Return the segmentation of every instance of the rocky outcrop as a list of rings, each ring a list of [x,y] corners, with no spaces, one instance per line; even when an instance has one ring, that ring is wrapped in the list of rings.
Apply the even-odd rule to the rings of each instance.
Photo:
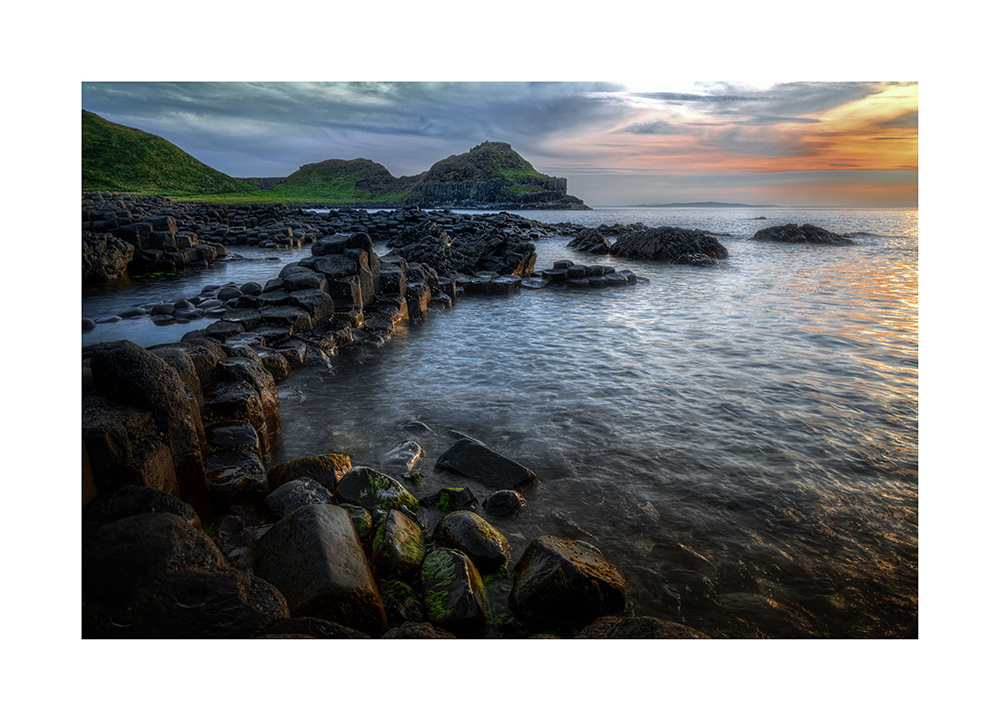
[[[728,258],[728,251],[718,240],[706,232],[672,227],[661,227],[630,231],[623,234],[613,243],[608,252],[612,255],[632,259],[664,261],[671,263],[703,266],[717,264],[718,260]]]
[[[132,261],[135,247],[109,233],[95,233],[84,231],[82,237],[83,250],[82,261],[83,279],[84,283],[104,282],[118,278],[126,274],[128,266]]]
[[[796,224],[787,224],[782,226],[773,226],[757,231],[751,240],[773,241],[777,242],[803,244],[846,245],[854,243],[850,239],[819,227],[809,224],[804,224],[800,226]]]

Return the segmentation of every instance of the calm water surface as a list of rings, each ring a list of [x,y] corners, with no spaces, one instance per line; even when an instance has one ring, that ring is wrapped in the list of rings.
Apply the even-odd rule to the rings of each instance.
[[[717,232],[731,257],[716,268],[608,261],[650,279],[648,284],[598,290],[523,290],[514,298],[469,297],[401,331],[382,350],[366,358],[338,357],[332,368],[297,372],[281,383],[283,431],[273,461],[332,451],[348,452],[356,464],[371,464],[397,443],[413,439],[425,446],[424,493],[465,482],[433,470],[434,459],[453,442],[452,430],[470,435],[535,470],[543,483],[528,495],[532,513],[495,524],[511,540],[515,559],[532,536],[554,534],[591,542],[625,574],[634,612],[684,622],[720,637],[915,637],[917,614],[917,210],[799,209],[756,208],[711,210],[601,209],[591,212],[523,212],[532,219],[587,224],[641,222]],[[788,222],[810,222],[836,232],[855,234],[856,245],[845,247],[786,246],[749,241],[756,229]],[[596,258],[565,249],[565,237],[538,240],[538,270],[563,257],[593,264]],[[266,280],[293,257],[285,257],[256,281]],[[482,500],[487,491],[469,484]]]

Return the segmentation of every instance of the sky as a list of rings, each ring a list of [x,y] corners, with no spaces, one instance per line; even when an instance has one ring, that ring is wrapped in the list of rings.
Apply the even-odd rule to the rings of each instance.
[[[803,81],[785,82],[496,82],[83,82],[82,107],[110,121],[159,135],[210,166],[234,177],[284,177],[306,164],[329,159],[368,158],[384,165],[394,176],[416,175],[447,156],[463,153],[485,140],[507,142],[541,173],[568,178],[568,192],[592,206],[708,201],[782,205],[917,206],[918,87],[916,82]]]

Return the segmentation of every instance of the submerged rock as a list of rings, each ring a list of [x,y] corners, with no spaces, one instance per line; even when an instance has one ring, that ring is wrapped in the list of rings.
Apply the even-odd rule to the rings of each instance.
[[[495,452],[478,442],[468,438],[462,438],[454,444],[439,457],[436,466],[454,471],[493,489],[509,489],[522,490],[537,483],[538,479],[534,472],[520,464]]]
[[[616,616],[603,616],[579,632],[574,638],[599,639],[706,639],[711,637],[686,625],[647,616],[624,618]]]

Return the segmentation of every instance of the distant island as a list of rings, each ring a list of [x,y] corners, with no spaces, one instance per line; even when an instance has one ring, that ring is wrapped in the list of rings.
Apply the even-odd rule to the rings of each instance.
[[[668,208],[675,207],[679,208],[692,207],[702,207],[717,208],[728,207],[751,208],[769,208],[782,207],[775,205],[753,204],[751,205],[739,203],[730,203],[722,202],[707,201],[703,202],[676,203],[651,203],[621,206],[622,207],[638,208],[642,207],[655,208]]]
[[[580,199],[567,194],[567,180],[539,173],[507,143],[486,141],[464,153],[447,157],[418,175],[395,178],[382,164],[363,158],[349,160],[331,159],[304,165],[286,178],[233,178],[207,166],[159,136],[116,124],[84,109],[82,119],[82,189],[162,196],[175,200],[222,202],[303,204],[386,208],[420,205],[448,208],[498,210],[555,209],[560,210],[590,210]]]

